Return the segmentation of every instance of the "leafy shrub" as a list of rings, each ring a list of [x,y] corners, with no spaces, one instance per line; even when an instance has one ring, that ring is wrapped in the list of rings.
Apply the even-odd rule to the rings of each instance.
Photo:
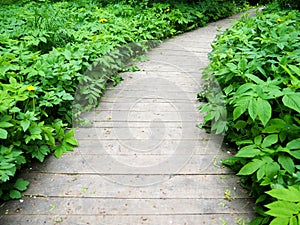
[[[279,4],[280,7],[284,9],[295,9],[300,10],[300,3],[299,1],[291,0],[277,0]]]
[[[286,224],[288,220],[292,225],[297,214],[299,206],[293,213],[289,213],[288,207],[290,203],[272,203],[278,198],[270,193],[276,192],[277,188],[290,188],[290,186],[299,186],[300,176],[300,87],[300,13],[296,11],[281,11],[281,12],[265,14],[260,12],[256,17],[250,18],[245,17],[223,33],[218,36],[213,45],[213,50],[210,56],[212,62],[205,72],[204,78],[206,81],[205,92],[198,95],[208,101],[200,106],[201,112],[207,112],[204,118],[204,125],[209,126],[218,133],[226,133],[227,141],[237,146],[238,150],[236,156],[222,161],[225,165],[230,166],[238,172],[244,185],[256,199],[256,209],[260,216],[249,224],[268,224],[272,220],[271,224]],[[271,209],[282,204],[282,215],[286,215],[284,219],[276,214],[267,211],[266,207]],[[271,194],[274,198],[267,197],[266,191]],[[270,216],[276,217],[273,221]]]
[[[0,9],[0,97],[1,101],[0,112],[0,199],[21,198],[21,191],[25,190],[28,185],[26,181],[14,178],[15,174],[23,166],[33,160],[43,161],[47,155],[52,153],[59,158],[64,152],[71,150],[77,143],[73,136],[75,131],[69,129],[72,123],[72,108],[80,117],[80,111],[96,105],[104,90],[108,81],[116,83],[121,79],[115,75],[125,66],[129,59],[151,47],[145,40],[162,40],[182,32],[204,25],[208,22],[231,14],[241,9],[232,3],[224,2],[219,0],[205,1],[201,4],[186,4],[178,2],[156,2],[144,1],[145,4],[125,4],[121,2],[114,4],[109,4],[105,1],[99,1],[87,0],[75,2],[71,1],[37,1],[21,0],[14,4],[18,0],[6,0]],[[89,74],[89,68],[102,68],[97,74]],[[133,46],[119,51],[126,43],[138,43]],[[87,101],[88,105],[76,104]],[[76,90],[80,92],[75,99]],[[210,2],[214,3],[211,7]]]

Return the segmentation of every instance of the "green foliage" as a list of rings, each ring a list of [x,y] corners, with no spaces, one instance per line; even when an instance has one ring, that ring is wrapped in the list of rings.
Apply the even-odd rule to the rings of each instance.
[[[226,139],[231,143],[237,146],[238,151],[234,157],[226,159],[223,163],[237,171],[241,177],[243,184],[257,200],[257,212],[262,216],[254,220],[249,224],[298,224],[299,204],[298,198],[294,198],[297,204],[286,195],[294,196],[299,194],[299,190],[291,187],[299,184],[300,178],[300,83],[300,13],[296,11],[279,11],[275,13],[258,13],[256,17],[251,18],[245,17],[223,33],[219,34],[213,45],[213,50],[210,55],[211,63],[203,76],[205,81],[204,92],[199,94],[207,102],[200,105],[200,110],[206,113],[202,126],[207,127],[211,125],[211,129],[217,133],[226,133]],[[267,198],[265,191],[275,198]],[[221,117],[227,110],[227,118]],[[288,188],[286,189],[278,189],[274,188]]]
[[[69,1],[43,0],[39,1],[21,0],[2,0],[0,4],[0,115],[0,199],[21,198],[21,191],[25,190],[28,184],[22,180],[14,178],[18,170],[27,163],[33,160],[43,161],[47,155],[52,154],[59,158],[64,152],[72,150],[78,143],[74,137],[74,130],[69,129],[75,113],[75,119],[80,118],[81,111],[86,111],[97,105],[109,80],[115,85],[121,81],[118,72],[124,70],[130,60],[138,56],[157,44],[157,40],[162,40],[185,31],[204,25],[209,22],[229,15],[241,9],[238,4],[217,0],[206,0],[199,3],[192,2],[188,4],[176,1],[123,1],[117,1],[113,5],[106,1],[85,0],[81,1]]]
[[[299,186],[290,186],[287,188],[281,188],[273,189],[267,192],[266,193],[273,197],[277,199],[277,200],[265,206],[269,209],[266,213],[268,215],[275,217],[271,222],[270,224],[273,225],[295,225],[300,224],[300,191]]]

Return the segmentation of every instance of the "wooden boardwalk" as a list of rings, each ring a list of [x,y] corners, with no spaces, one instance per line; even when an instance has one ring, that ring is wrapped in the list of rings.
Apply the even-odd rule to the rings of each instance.
[[[187,224],[240,224],[243,219],[247,221],[253,217],[252,202],[245,191],[239,185],[239,179],[230,170],[221,167],[219,160],[229,155],[221,146],[223,137],[207,134],[195,126],[202,120],[197,108],[199,104],[196,97],[201,79],[200,69],[208,65],[207,55],[211,50],[210,44],[215,37],[217,28],[227,26],[239,14],[169,40],[152,50],[147,56],[150,60],[137,64],[141,71],[122,73],[124,80],[116,87],[110,86],[103,97],[98,108],[86,115],[94,121],[91,128],[78,128],[76,132],[80,145],[74,152],[66,154],[59,161],[53,157],[48,158],[44,164],[38,165],[21,175],[31,183],[22,200],[10,201],[1,208],[0,225],[59,224],[114,224],[182,225]]]

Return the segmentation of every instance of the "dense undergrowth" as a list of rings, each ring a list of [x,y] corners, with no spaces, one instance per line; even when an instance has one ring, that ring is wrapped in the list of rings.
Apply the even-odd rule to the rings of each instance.
[[[256,199],[256,210],[259,216],[251,222],[252,225],[267,224],[275,225],[300,224],[300,12],[295,10],[282,11],[273,6],[272,10],[268,9],[252,18],[245,17],[223,33],[219,34],[213,45],[213,50],[210,56],[211,62],[210,66],[206,69],[204,79],[206,83],[204,91],[198,96],[207,101],[199,107],[206,114],[202,125],[209,126],[218,133],[224,133],[228,142],[234,145],[238,150],[234,157],[223,160],[224,164],[234,169],[241,178],[243,186],[250,190],[250,194]]]
[[[34,160],[44,161],[45,157],[53,152],[57,158],[77,145],[73,130],[69,129],[72,123],[72,108],[74,104],[74,96],[79,90],[80,99],[75,99],[77,109],[80,113],[82,102],[88,103],[88,107],[97,105],[98,101],[106,87],[107,82],[112,81],[116,83],[120,80],[115,73],[123,69],[128,60],[150,48],[148,40],[161,40],[232,14],[242,9],[231,1],[213,0],[207,0],[196,3],[172,1],[165,2],[147,1],[142,1],[138,4],[134,1],[119,2],[111,4],[89,0],[81,1],[12,1],[7,0],[5,5],[1,5],[0,12],[0,161],[0,199],[21,198],[21,192],[27,188],[28,182],[21,179],[15,179],[16,173],[25,165]],[[95,68],[102,70],[88,73]],[[81,81],[81,89],[77,90]],[[126,43],[136,43],[130,46]]]

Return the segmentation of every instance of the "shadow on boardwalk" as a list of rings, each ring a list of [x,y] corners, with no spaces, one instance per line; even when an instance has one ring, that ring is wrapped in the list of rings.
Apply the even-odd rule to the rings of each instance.
[[[225,150],[221,150],[222,137],[207,134],[195,126],[202,120],[197,108],[198,104],[196,97],[200,87],[201,73],[199,69],[208,66],[207,54],[211,51],[210,44],[214,38],[219,27],[226,28],[233,19],[239,18],[239,14],[174,38],[167,41],[147,54],[148,61],[137,64],[141,71],[122,73],[124,81],[116,87],[109,87],[102,99],[99,107],[85,116],[94,121],[91,128],[78,128],[76,132],[80,145],[74,152],[66,154],[60,160],[50,157],[43,165],[39,165],[29,171],[24,173],[23,177],[31,182],[30,188],[26,191],[24,199],[8,202],[2,209],[1,224],[17,225],[38,224],[168,224],[182,225],[187,224],[225,224],[236,224],[240,218],[247,220],[253,218],[252,202],[245,191],[239,185],[238,178],[227,169],[220,166],[220,159],[228,156]]]

